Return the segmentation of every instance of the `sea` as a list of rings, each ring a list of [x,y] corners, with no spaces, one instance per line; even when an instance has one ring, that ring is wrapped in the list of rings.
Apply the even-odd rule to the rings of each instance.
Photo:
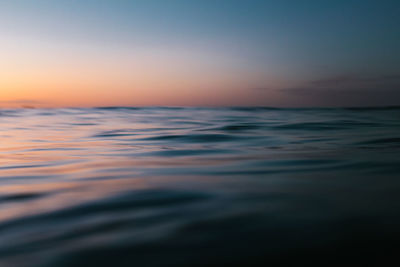
[[[395,266],[399,264],[400,234],[400,107],[372,108],[276,108],[254,107],[209,108],[151,107],[100,107],[96,108],[35,109],[0,109],[0,267],[61,266],[376,266]]]

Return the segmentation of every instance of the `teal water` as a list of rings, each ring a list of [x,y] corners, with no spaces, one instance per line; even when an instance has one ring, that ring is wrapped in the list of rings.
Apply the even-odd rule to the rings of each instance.
[[[400,233],[400,108],[304,109],[244,108],[125,108],[111,107],[87,109],[0,109],[0,266],[283,266],[327,265],[346,266],[383,266],[396,259]]]

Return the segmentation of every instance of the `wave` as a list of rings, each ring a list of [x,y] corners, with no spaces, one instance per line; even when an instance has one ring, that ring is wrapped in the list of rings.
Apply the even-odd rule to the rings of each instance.
[[[0,266],[157,266],[161,264],[171,266],[254,266],[303,264],[315,259],[323,266],[328,258],[339,263],[358,263],[359,255],[368,260],[397,257],[397,252],[391,252],[398,240],[400,182],[398,178],[400,162],[400,109],[396,107],[368,108],[294,108],[245,107],[211,108],[163,107],[99,107],[93,108],[37,109],[0,109]]]

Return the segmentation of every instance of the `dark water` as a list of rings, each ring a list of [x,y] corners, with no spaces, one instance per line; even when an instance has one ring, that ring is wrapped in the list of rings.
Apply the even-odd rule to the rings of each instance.
[[[328,266],[386,266],[392,259],[397,261],[400,237],[400,108],[366,109],[279,109],[257,108],[206,109],[156,108],[98,108],[94,109],[0,110],[0,266],[255,266]]]

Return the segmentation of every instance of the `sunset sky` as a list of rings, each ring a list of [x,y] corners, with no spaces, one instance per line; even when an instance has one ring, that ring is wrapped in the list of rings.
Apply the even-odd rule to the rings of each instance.
[[[274,0],[201,0],[64,0],[6,0],[0,2],[0,107],[28,106],[47,107],[84,106],[291,106],[345,106],[400,105],[400,1],[340,0],[333,1],[313,0]]]

